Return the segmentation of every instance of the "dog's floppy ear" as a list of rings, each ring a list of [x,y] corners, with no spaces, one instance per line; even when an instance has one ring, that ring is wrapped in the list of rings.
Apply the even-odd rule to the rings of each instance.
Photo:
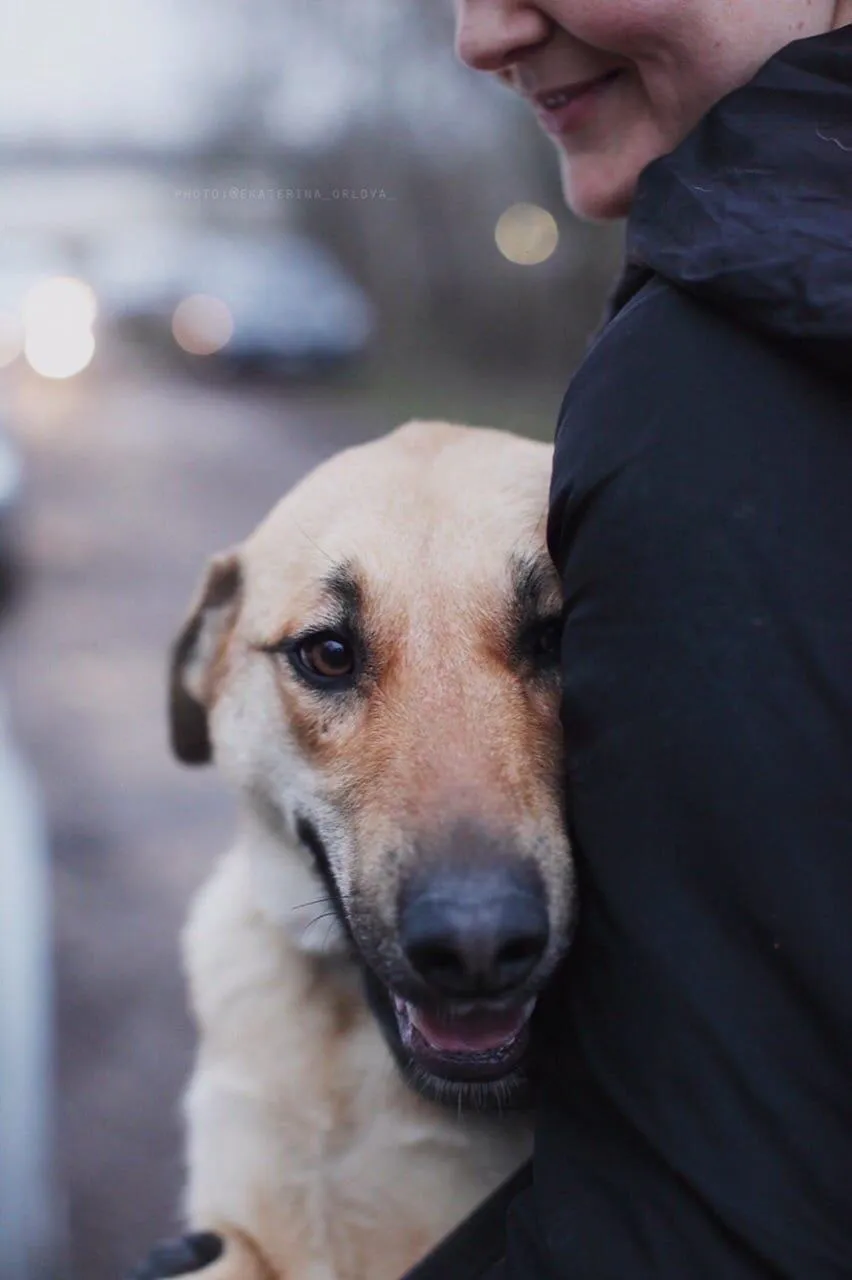
[[[178,759],[187,764],[204,764],[211,760],[212,750],[208,726],[208,713],[214,691],[212,685],[215,666],[237,617],[242,589],[242,571],[238,553],[231,551],[212,557],[192,605],[189,617],[174,643],[171,652],[169,690],[169,717],[171,746]]]

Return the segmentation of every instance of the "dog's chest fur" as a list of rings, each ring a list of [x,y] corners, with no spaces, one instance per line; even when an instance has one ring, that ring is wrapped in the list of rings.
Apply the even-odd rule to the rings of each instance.
[[[403,1083],[363,997],[358,972],[341,958],[326,961],[300,953],[266,915],[256,897],[246,851],[237,849],[225,857],[196,900],[183,940],[192,1000],[200,1032],[196,1066],[185,1100],[188,1129],[187,1217],[193,1226],[243,1232],[255,1240],[275,1275],[293,1280],[395,1280],[458,1222],[523,1160],[530,1146],[526,1119],[461,1116],[417,1097]]]

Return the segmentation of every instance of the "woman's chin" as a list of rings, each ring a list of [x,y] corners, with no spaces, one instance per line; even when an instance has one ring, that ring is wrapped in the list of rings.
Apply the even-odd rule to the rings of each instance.
[[[627,218],[638,179],[638,171],[631,167],[620,172],[605,159],[588,156],[569,158],[561,153],[560,162],[563,194],[567,205],[576,216],[584,221],[605,223]]]

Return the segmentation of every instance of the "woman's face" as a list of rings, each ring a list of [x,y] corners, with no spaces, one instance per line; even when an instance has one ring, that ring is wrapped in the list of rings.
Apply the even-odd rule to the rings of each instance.
[[[550,133],[559,151],[566,200],[576,213],[586,218],[605,219],[626,215],[640,171],[653,159],[673,149],[713,104],[731,90],[746,82],[764,62],[790,41],[825,32],[840,24],[839,11],[850,21],[846,0],[663,0],[457,0],[457,53],[470,67],[498,75],[529,101],[544,128]]]

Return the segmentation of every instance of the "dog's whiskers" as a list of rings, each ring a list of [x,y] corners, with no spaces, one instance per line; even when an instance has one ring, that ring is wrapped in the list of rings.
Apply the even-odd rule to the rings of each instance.
[[[332,564],[335,564],[334,560],[298,522],[294,521],[293,523],[303,537]]]
[[[330,917],[334,917],[336,913],[333,910],[321,913],[312,919],[308,925],[305,928],[304,932],[306,932],[319,922]]]
[[[331,904],[327,895],[324,895],[316,899],[307,901],[301,904],[297,904],[291,908],[294,912],[310,906],[319,905],[330,906]]]

